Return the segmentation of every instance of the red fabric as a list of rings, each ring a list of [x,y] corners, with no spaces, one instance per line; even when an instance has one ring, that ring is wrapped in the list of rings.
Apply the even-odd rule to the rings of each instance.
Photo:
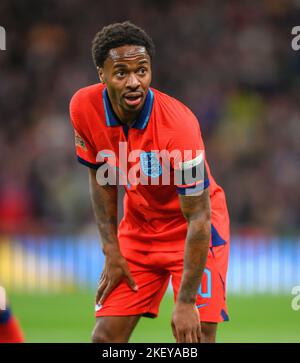
[[[8,321],[7,323],[1,324],[0,325],[0,343],[20,343],[24,342],[24,338],[23,333],[18,322],[15,317],[11,317]]]
[[[160,303],[167,288],[170,277],[172,277],[172,282],[175,298],[176,299],[180,284],[183,268],[183,251],[173,253],[136,251],[122,248],[122,252],[129,264],[130,271],[139,289],[135,293],[125,282],[121,282],[111,293],[104,302],[101,308],[95,312],[96,317],[105,316],[151,315],[155,317],[158,315]],[[196,305],[204,305],[199,307],[200,319],[206,322],[220,322],[224,321],[224,311],[227,315],[226,298],[226,280],[228,257],[228,243],[227,245],[212,248],[209,251],[206,268],[210,272],[203,274],[201,290],[198,290]],[[210,278],[211,286],[208,286],[208,273],[210,274]],[[210,296],[204,297],[199,294],[207,295],[210,289]]]
[[[107,119],[109,113],[105,111],[103,98],[105,86],[99,83],[79,90],[73,97],[70,104],[70,114],[77,138],[76,145],[77,155],[87,163],[97,165],[96,157],[98,152],[105,150],[111,150],[118,159],[113,158],[113,163],[121,169],[125,167],[118,158],[119,152],[119,142],[127,142],[129,154],[132,150],[139,150],[146,152],[167,150],[170,154],[174,149],[182,152],[187,149],[193,152],[204,149],[201,133],[198,121],[192,112],[180,102],[173,98],[154,89],[151,89],[154,95],[153,105],[150,116],[143,129],[131,127],[126,138],[122,125],[109,126]],[[181,212],[176,185],[139,185],[125,186],[126,194],[124,200],[124,217],[120,224],[118,237],[121,246],[142,251],[183,251],[187,228],[187,224]],[[212,176],[206,161],[206,167],[209,180],[212,214],[212,223],[223,240],[229,241],[229,220],[224,193],[221,187],[217,185]],[[136,166],[140,161],[138,156],[137,160],[128,162],[127,171]],[[176,168],[176,159],[172,165]],[[194,158],[195,154],[190,157]]]

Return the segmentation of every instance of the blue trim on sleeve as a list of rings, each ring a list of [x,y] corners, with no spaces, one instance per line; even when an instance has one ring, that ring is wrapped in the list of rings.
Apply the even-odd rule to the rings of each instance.
[[[90,168],[97,170],[100,166],[104,164],[105,163],[94,164],[87,161],[78,156],[77,157],[78,161],[82,164]]]
[[[208,179],[203,182],[205,183],[201,183],[195,186],[187,187],[177,187],[177,193],[183,195],[192,195],[202,190],[205,190],[210,184],[209,179]]]

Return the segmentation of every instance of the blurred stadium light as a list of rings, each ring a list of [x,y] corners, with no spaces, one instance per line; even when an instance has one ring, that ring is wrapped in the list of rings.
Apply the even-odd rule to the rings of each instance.
[[[45,238],[29,237],[11,238],[0,242],[0,280],[6,288],[28,291],[61,291],[79,289],[96,288],[99,277],[104,261],[98,237],[49,237]],[[232,241],[228,279],[228,293],[243,294],[272,293],[276,294],[289,293],[294,285],[298,284],[300,280],[300,239],[234,237]]]

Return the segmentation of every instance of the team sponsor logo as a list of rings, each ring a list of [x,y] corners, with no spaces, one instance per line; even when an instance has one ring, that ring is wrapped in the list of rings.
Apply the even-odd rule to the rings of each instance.
[[[159,158],[156,152],[144,152],[140,154],[140,162],[141,168],[144,174],[153,178],[155,178],[159,177],[162,173],[162,169],[161,165],[159,161]]]
[[[87,151],[87,149],[86,145],[84,141],[77,131],[75,129],[75,145],[80,147],[85,151]]]

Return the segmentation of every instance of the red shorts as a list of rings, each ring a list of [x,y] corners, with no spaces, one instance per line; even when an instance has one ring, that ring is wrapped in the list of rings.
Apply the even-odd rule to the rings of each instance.
[[[155,318],[158,314],[160,303],[167,288],[171,277],[175,301],[180,285],[181,278],[183,270],[183,251],[175,252],[149,252],[124,249],[121,252],[128,262],[131,273],[139,289],[135,293],[125,282],[121,282],[110,294],[104,302],[102,306],[96,306],[96,317],[107,316],[118,316],[141,315]],[[229,245],[228,243],[224,245],[210,248],[201,284],[198,290],[196,304],[199,309],[200,317],[201,321],[210,322],[220,322],[229,320],[227,312],[226,301],[226,276],[228,263]]]

